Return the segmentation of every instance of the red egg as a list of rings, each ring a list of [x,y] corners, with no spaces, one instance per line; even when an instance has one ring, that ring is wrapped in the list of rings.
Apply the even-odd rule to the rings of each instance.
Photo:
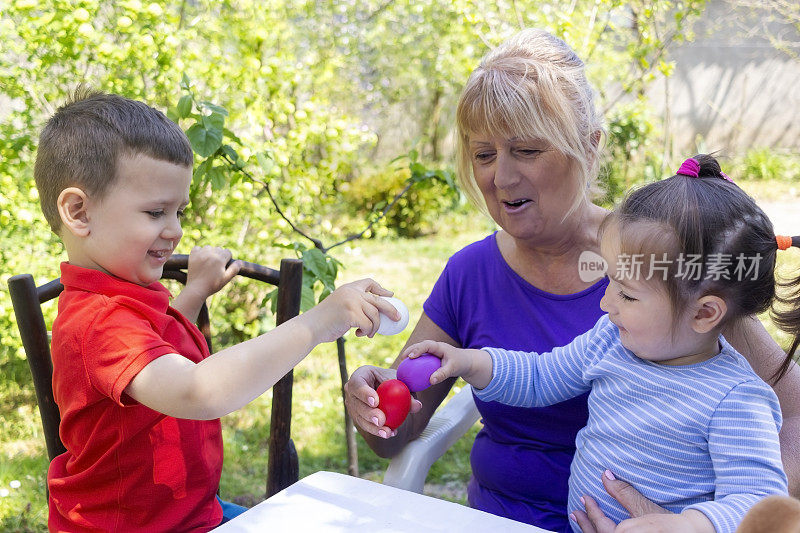
[[[379,407],[386,416],[385,425],[394,430],[401,425],[408,414],[411,404],[411,396],[408,387],[402,382],[396,379],[392,379],[382,382],[377,389],[377,393],[379,397]]]

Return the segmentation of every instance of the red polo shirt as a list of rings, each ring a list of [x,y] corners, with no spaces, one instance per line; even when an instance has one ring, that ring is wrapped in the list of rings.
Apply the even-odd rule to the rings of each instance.
[[[61,415],[60,435],[67,451],[53,460],[48,471],[49,503],[49,527],[51,531],[207,531],[220,523],[223,514],[215,496],[222,468],[222,444],[220,420],[200,421],[172,418],[139,404],[123,392],[134,376],[151,361],[167,353],[177,353],[197,363],[209,355],[205,341],[197,327],[169,305],[169,292],[158,282],[145,288],[97,271],[61,263],[63,290],[58,303],[58,315],[53,325],[52,347],[54,396]]]

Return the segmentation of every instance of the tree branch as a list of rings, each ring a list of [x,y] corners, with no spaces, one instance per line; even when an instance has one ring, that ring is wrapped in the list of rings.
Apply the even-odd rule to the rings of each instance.
[[[333,248],[361,238],[379,221],[386,217],[387,214],[402,197],[408,192],[415,182],[409,182],[400,192],[396,194],[391,202],[384,207],[379,216],[370,222],[363,230],[329,246],[324,246],[321,240],[312,237],[300,229],[288,218],[280,207],[267,182],[255,177],[245,169],[237,166],[231,158],[224,153],[220,156],[228,163],[229,167],[235,171],[241,172],[245,177],[258,184],[266,191],[272,204],[277,212],[290,226],[292,230],[304,237],[313,243],[315,247],[324,253],[326,253]]]
[[[388,212],[399,200],[413,185],[413,182],[409,182],[400,192],[396,194],[393,200],[384,208],[379,216],[370,222],[366,228],[360,232],[352,235],[343,240],[332,245],[322,250],[325,252],[333,248],[354,240],[362,238],[365,233],[370,230],[374,224],[384,218]]]
[[[230,158],[227,154],[222,154],[222,156],[231,168],[242,173],[245,176],[252,181],[261,185],[268,195],[270,200],[277,212],[290,226],[292,230],[304,237],[313,243],[315,247],[323,251],[326,251],[321,241],[308,235],[296,226],[284,213],[280,207],[276,199],[272,193],[268,183],[255,177],[246,170],[246,169],[238,167]]]

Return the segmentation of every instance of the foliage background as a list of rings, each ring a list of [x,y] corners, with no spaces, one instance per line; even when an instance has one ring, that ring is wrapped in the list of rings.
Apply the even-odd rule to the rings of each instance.
[[[224,109],[225,138],[253,180],[229,169],[219,157],[207,163],[195,184],[180,251],[186,253],[197,242],[231,247],[235,256],[267,265],[308,246],[270,204],[263,186],[266,182],[289,219],[327,245],[363,228],[413,174],[413,161],[443,173],[452,166],[452,123],[458,91],[485,51],[524,25],[544,28],[565,39],[586,62],[608,125],[603,177],[606,205],[637,181],[656,178],[675,163],[662,157],[663,126],[646,104],[645,91],[658,75],[670,75],[669,45],[692,37],[691,24],[703,10],[704,0],[575,0],[571,2],[496,0],[362,0],[324,1],[250,0],[196,1],[0,0],[0,266],[0,409],[4,427],[0,443],[0,486],[12,479],[28,479],[29,491],[0,499],[0,523],[3,529],[41,528],[43,521],[43,449],[29,374],[15,326],[5,279],[15,273],[30,272],[40,284],[57,276],[64,251],[41,217],[31,172],[38,134],[45,121],[80,83],[141,100],[167,112],[186,128],[212,118],[217,105]],[[348,280],[377,271],[403,289],[403,298],[416,314],[446,257],[461,245],[492,229],[469,206],[453,201],[453,192],[446,184],[435,182],[411,190],[366,236],[376,241],[339,247],[331,254],[350,270],[342,276]],[[296,425],[304,440],[300,451],[304,474],[319,468],[341,469],[344,460],[340,401],[332,349],[322,347],[297,374]],[[257,496],[264,465],[250,459],[268,434],[268,393],[251,408],[226,419],[226,453],[232,467],[222,493]],[[235,284],[215,299],[214,329],[223,335],[220,347],[256,335],[274,324],[265,295],[252,286]],[[761,149],[730,164],[751,175],[769,179],[779,174],[787,184],[800,180],[798,160]],[[364,362],[389,364],[405,340],[401,336],[366,345],[350,342],[350,369]],[[470,467],[464,463],[466,446],[454,453],[438,480],[462,479]],[[362,449],[362,471],[378,469],[384,464]],[[303,427],[325,427],[319,436]],[[187,87],[196,99],[186,104]],[[197,166],[210,154],[198,154]],[[381,264],[370,268],[370,257]]]
[[[226,126],[241,142],[238,155],[256,178],[270,183],[289,220],[333,241],[363,226],[370,209],[384,205],[403,170],[388,162],[415,147],[428,166],[449,166],[450,134],[454,103],[463,81],[487,49],[522,26],[544,27],[569,41],[585,59],[608,115],[612,154],[622,156],[609,162],[615,182],[628,183],[629,161],[644,151],[654,127],[639,99],[656,71],[669,72],[665,46],[687,35],[684,22],[698,14],[704,2],[582,0],[565,7],[558,2],[487,2],[468,0],[302,2],[240,0],[163,2],[79,0],[2,0],[0,71],[0,148],[3,195],[0,205],[0,256],[6,272],[31,272],[40,280],[53,277],[63,253],[57,239],[48,233],[38,209],[31,169],[38,132],[51,114],[80,83],[138,98],[180,117],[181,77],[187,74],[198,102],[211,101],[227,110]],[[241,258],[265,258],[265,249],[297,239],[265,199],[263,188],[216,164],[204,170],[205,181],[194,191],[183,250],[202,240],[227,245]],[[445,191],[436,188],[411,194],[387,220],[368,235],[418,235],[433,230]],[[26,370],[16,336],[8,335],[0,346],[0,369],[21,384]],[[6,331],[14,331],[6,292],[0,298],[0,320]],[[241,321],[242,334],[251,335],[256,330]],[[264,154],[273,164],[263,165]]]

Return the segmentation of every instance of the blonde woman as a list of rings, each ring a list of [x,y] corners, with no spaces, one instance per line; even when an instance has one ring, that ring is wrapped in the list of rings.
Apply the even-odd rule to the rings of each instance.
[[[430,339],[465,348],[496,346],[512,350],[547,352],[588,331],[601,316],[600,302],[609,281],[605,278],[588,283],[579,277],[578,260],[583,251],[599,252],[598,229],[607,212],[591,202],[603,128],[581,60],[565,42],[543,31],[528,29],[515,35],[487,54],[468,80],[457,107],[458,173],[462,186],[474,202],[502,229],[452,255],[423,306],[423,312],[406,345]],[[484,422],[471,451],[472,477],[467,488],[471,507],[556,531],[570,531],[566,509],[570,466],[575,450],[575,436],[588,420],[586,394],[549,407],[522,408],[475,400]],[[395,432],[386,427],[375,390],[380,382],[394,377],[394,371],[367,366],[356,369],[346,386],[346,404],[361,434],[378,455],[391,458],[409,441],[420,434],[453,385],[453,378],[419,393],[406,422]],[[775,389],[785,416],[781,437],[783,457],[792,492],[797,493],[800,473],[796,443],[800,441],[800,373],[793,367]],[[786,356],[756,319],[733,331],[725,331],[725,337],[745,356],[763,379],[768,380]],[[664,511],[620,481],[604,479],[604,487],[634,516]],[[589,518],[601,520],[601,514],[593,511]]]

